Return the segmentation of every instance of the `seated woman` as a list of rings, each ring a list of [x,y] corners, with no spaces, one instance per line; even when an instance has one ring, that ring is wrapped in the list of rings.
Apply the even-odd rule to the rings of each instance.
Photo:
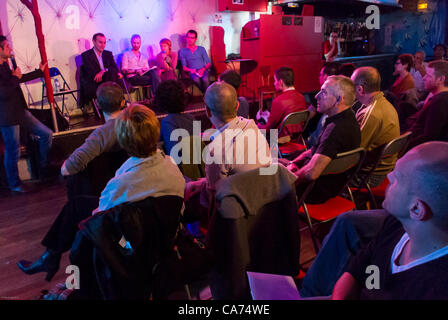
[[[59,268],[61,254],[71,248],[75,235],[78,230],[78,224],[92,214],[109,209],[123,203],[134,202],[150,197],[157,197],[167,195],[184,196],[185,181],[177,166],[173,163],[169,156],[157,149],[157,144],[160,134],[160,124],[153,111],[144,106],[135,104],[125,109],[117,118],[115,130],[119,145],[131,156],[117,171],[114,178],[110,180],[101,194],[101,198],[89,196],[76,197],[72,200],[68,201],[44,238],[42,244],[48,249],[38,260],[33,263],[29,261],[22,260],[18,262],[18,267],[27,274],[33,274],[39,272],[47,272],[46,280],[50,281]]]
[[[161,83],[156,93],[154,104],[169,114],[161,120],[161,137],[164,142],[165,153],[170,154],[173,146],[179,142],[179,140],[171,141],[171,133],[176,129],[185,129],[191,137],[193,134],[193,122],[195,119],[192,115],[185,113],[185,96],[183,86],[178,82],[173,80],[169,80]]]
[[[158,69],[161,74],[159,74],[161,81],[170,80],[176,80],[177,78],[176,70],[178,59],[177,53],[171,50],[172,42],[168,39],[165,38],[160,41],[161,52],[156,56],[156,61]]]
[[[415,85],[414,80],[410,72],[412,67],[414,66],[413,57],[411,54],[401,54],[398,58],[395,64],[395,70],[393,74],[399,76],[389,90],[389,96],[393,101],[390,102],[395,106],[398,106],[402,102],[412,103],[412,104],[416,105],[418,101],[417,92]]]

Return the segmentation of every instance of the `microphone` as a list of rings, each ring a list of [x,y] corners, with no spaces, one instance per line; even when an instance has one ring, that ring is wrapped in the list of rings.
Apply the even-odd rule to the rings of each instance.
[[[16,70],[17,69],[17,65],[14,55],[11,55],[10,57],[13,68],[13,70]]]

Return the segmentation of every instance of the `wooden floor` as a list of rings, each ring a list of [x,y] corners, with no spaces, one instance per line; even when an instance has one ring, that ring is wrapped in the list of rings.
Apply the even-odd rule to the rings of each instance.
[[[56,178],[48,184],[30,183],[36,190],[32,193],[24,195],[11,195],[6,189],[0,189],[0,300],[25,299],[37,299],[41,296],[42,290],[51,290],[58,283],[65,282],[66,277],[65,268],[69,264],[68,253],[64,253],[60,269],[51,282],[45,282],[45,273],[38,273],[34,275],[25,275],[15,264],[21,259],[36,260],[46,249],[39,243],[66,201],[65,183],[62,179]],[[302,244],[301,257],[302,263],[310,260],[314,255],[308,231],[302,232]]]

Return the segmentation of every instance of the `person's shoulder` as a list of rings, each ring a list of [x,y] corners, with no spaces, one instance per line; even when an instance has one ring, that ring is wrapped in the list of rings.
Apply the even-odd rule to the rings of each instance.
[[[82,57],[86,57],[92,54],[93,54],[93,48],[92,48],[90,49],[89,49],[85,51],[81,54]]]

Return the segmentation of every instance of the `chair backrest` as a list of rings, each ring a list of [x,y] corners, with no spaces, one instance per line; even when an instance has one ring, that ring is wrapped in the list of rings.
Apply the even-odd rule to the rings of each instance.
[[[384,146],[380,158],[380,160],[400,153],[405,150],[409,142],[409,137],[413,133],[409,131],[405,133],[394,139]]]
[[[305,199],[309,202],[311,194],[314,202],[316,197],[319,197],[319,202],[322,197],[333,197],[339,195],[348,185],[359,170],[363,162],[365,155],[365,148],[358,148],[347,152],[337,154],[336,158],[330,162],[321,174],[319,178],[307,184],[299,184],[297,187],[299,191],[302,195],[300,199],[300,203],[304,203]],[[327,189],[327,185],[330,179],[337,182],[335,187],[331,191],[331,193],[323,195],[323,188]],[[335,177],[324,177],[328,175],[335,175]],[[316,186],[318,193],[312,189]]]
[[[331,161],[324,170],[321,175],[334,174],[342,173],[356,166],[360,166],[364,158],[365,152],[365,148],[359,148],[346,152],[337,154],[336,158]]]
[[[49,69],[49,73],[50,77],[52,77],[57,76],[61,74],[58,68],[56,67],[52,67],[50,68]]]
[[[283,131],[284,128],[288,125],[296,125],[303,124],[302,127],[302,133],[305,128],[307,124],[309,119],[310,113],[308,110],[302,110],[304,111],[295,112],[288,114],[283,120],[279,127],[279,133]]]
[[[183,159],[185,156],[186,163],[182,158],[182,162],[178,165],[183,175],[193,180],[197,180],[198,178],[205,177],[205,164],[202,157],[202,150],[206,147],[200,136],[189,136],[187,137],[183,137],[181,142],[182,144],[182,150],[189,150],[189,154],[182,154]],[[193,153],[196,152],[196,155]]]

